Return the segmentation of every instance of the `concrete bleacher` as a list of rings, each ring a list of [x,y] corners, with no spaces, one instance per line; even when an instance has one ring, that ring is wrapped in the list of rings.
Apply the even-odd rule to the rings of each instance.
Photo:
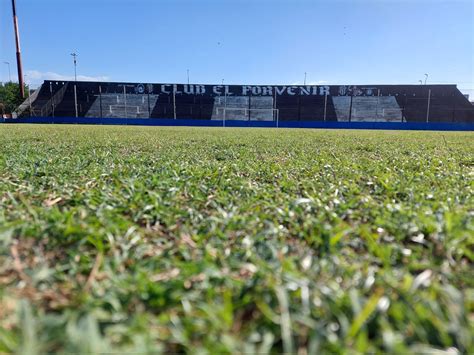
[[[212,117],[214,105],[214,98],[209,96],[197,95],[177,95],[174,97],[171,95],[159,94],[154,107],[152,107],[151,118],[173,119],[176,113],[176,118],[197,119],[209,119]]]
[[[93,104],[85,115],[85,117],[95,117],[118,118],[149,118],[150,114],[158,99],[158,95],[132,94],[102,94],[101,97],[97,96]]]
[[[68,86],[68,82],[51,82],[43,84],[28,98],[18,107],[16,114],[18,117],[25,116],[50,116],[59,104],[63,101],[66,90]],[[31,108],[31,114],[30,111],[30,106]]]
[[[332,100],[334,105],[338,120],[343,122],[347,121],[360,122],[400,122],[403,118],[403,111],[400,107],[395,97],[391,96],[376,96],[367,97],[361,96],[357,97],[343,96],[333,97]]]
[[[238,96],[231,96],[227,97],[219,96],[215,98],[213,111],[211,119],[214,120],[238,120],[261,121],[272,121],[276,120],[277,111],[273,109],[273,97],[260,97]]]

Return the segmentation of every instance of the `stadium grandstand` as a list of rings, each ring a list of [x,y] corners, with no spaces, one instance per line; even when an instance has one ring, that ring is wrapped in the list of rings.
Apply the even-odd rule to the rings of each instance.
[[[337,86],[257,85],[150,84],[138,83],[86,82],[62,81],[45,81],[17,110],[16,117],[68,117],[99,118],[142,118],[204,120],[283,121],[387,122],[421,122],[474,123],[474,106],[458,89],[455,85],[341,85]]]

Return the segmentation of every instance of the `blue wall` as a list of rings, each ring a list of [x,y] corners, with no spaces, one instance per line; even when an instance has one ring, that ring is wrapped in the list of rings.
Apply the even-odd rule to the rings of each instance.
[[[427,130],[450,131],[474,131],[474,124],[468,123],[426,123],[414,122],[410,123],[404,122],[334,122],[312,121],[284,121],[279,123],[279,128],[307,128],[350,129],[369,129],[392,130]],[[61,124],[87,124],[110,125],[130,125],[153,126],[189,126],[212,127],[223,127],[223,121],[216,120],[166,119],[147,119],[105,118],[63,117],[33,117],[31,118],[5,119],[5,123]],[[226,127],[259,127],[276,128],[276,122],[260,121],[225,121]]]

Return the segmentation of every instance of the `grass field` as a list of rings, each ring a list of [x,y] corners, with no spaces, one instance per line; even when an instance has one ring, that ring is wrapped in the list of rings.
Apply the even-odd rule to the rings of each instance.
[[[0,352],[110,352],[183,351],[195,353],[258,352],[340,353],[355,352],[424,353],[438,349],[474,352],[474,133],[178,128],[0,125]]]

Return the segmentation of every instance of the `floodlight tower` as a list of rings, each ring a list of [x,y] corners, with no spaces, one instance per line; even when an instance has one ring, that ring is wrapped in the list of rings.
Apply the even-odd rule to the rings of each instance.
[[[20,95],[23,100],[25,96],[23,73],[21,55],[20,42],[18,24],[18,20],[16,10],[16,0],[12,0],[13,19],[14,25],[15,38],[16,48],[16,54],[17,62],[18,76],[20,91]]]

